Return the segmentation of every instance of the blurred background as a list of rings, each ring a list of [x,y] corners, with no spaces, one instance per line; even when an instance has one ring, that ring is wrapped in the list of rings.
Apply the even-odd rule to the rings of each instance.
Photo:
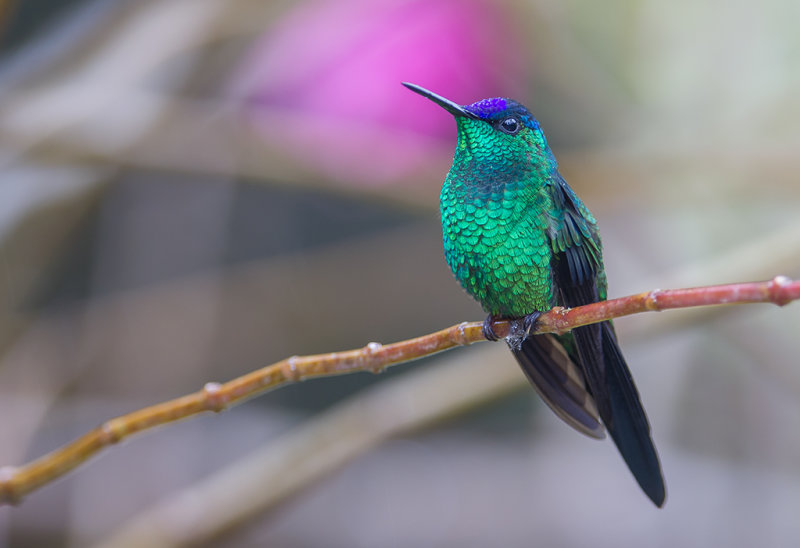
[[[224,381],[288,356],[340,350],[416,336],[485,314],[455,283],[441,255],[438,194],[455,146],[455,124],[447,113],[399,85],[410,80],[464,104],[489,96],[511,96],[528,105],[541,122],[568,181],[593,211],[603,232],[612,298],[651,289],[767,279],[779,274],[800,278],[800,59],[800,5],[793,0],[668,2],[653,0],[308,0],[9,0],[0,4],[0,463],[17,465],[42,455],[114,416],[197,390],[207,381]],[[800,544],[800,305],[756,305],[638,315],[618,320],[617,328],[651,421],[668,485],[667,506],[657,511],[640,491],[611,443],[587,440],[564,425],[536,399],[503,344],[482,344],[393,369],[381,376],[361,374],[291,385],[228,411],[160,429],[124,443],[12,508],[0,507],[0,544],[12,546],[185,545],[316,547],[454,546],[787,546]],[[244,487],[229,477],[247,469]]]

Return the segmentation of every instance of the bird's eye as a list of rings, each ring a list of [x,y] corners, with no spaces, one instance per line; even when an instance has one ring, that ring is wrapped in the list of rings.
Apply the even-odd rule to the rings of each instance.
[[[500,122],[499,127],[504,132],[512,135],[517,133],[520,129],[520,125],[517,119],[513,117],[509,117],[504,119]]]

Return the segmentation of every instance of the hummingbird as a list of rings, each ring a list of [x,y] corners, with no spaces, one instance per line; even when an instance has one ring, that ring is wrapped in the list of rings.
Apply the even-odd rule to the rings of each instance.
[[[596,220],[558,171],[557,163],[539,123],[524,105],[507,98],[490,98],[462,106],[415,84],[403,83],[406,87],[439,105],[456,118],[458,139],[452,165],[441,189],[440,203],[445,259],[462,287],[489,313],[483,324],[483,335],[490,340],[498,339],[491,326],[495,320],[511,320],[511,330],[506,340],[516,360],[544,402],[564,421],[583,434],[602,440],[607,430],[639,485],[658,508],[665,502],[665,484],[646,414],[610,321],[579,327],[563,335],[532,335],[538,316],[556,306],[575,307],[607,299],[607,283],[602,256],[602,246]]]

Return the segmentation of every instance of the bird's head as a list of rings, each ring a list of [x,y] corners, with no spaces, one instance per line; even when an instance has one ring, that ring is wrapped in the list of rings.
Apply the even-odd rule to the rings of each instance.
[[[525,106],[513,100],[505,98],[489,98],[464,106],[458,104],[415,84],[403,83],[409,89],[429,99],[449,112],[456,118],[458,129],[458,152],[465,153],[471,157],[482,158],[519,164],[550,164],[555,168],[555,161],[539,124]]]

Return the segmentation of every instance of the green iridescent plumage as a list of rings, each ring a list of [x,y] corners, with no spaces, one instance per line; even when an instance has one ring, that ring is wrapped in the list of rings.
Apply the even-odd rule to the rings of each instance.
[[[538,122],[525,107],[510,99],[494,98],[463,107],[416,85],[404,84],[412,90],[432,100],[456,116],[458,141],[453,163],[442,188],[440,200],[445,257],[457,280],[490,313],[484,328],[490,338],[492,318],[514,319],[514,335],[507,340],[513,353],[537,391],[556,414],[579,431],[593,437],[603,437],[605,425],[644,492],[660,507],[664,502],[665,490],[658,457],[652,442],[649,425],[610,321],[579,328],[564,336],[527,336],[527,330],[539,314],[557,306],[573,307],[606,299],[606,281],[602,259],[602,246],[595,219],[559,173],[556,162]]]
[[[588,209],[573,195],[583,215],[578,233],[568,232],[560,240],[551,242],[548,235],[551,225],[563,224],[563,213],[557,209],[546,187],[558,183],[552,178],[557,168],[541,128],[525,129],[514,135],[503,134],[483,120],[460,117],[458,121],[459,139],[452,167],[443,186],[440,199],[445,253],[448,264],[463,287],[482,304],[485,310],[494,316],[521,317],[536,311],[547,311],[556,304],[552,284],[551,262],[553,250],[563,250],[573,243],[590,246],[595,262],[601,262],[600,241],[595,221]],[[605,298],[605,282],[603,278],[600,290]]]

